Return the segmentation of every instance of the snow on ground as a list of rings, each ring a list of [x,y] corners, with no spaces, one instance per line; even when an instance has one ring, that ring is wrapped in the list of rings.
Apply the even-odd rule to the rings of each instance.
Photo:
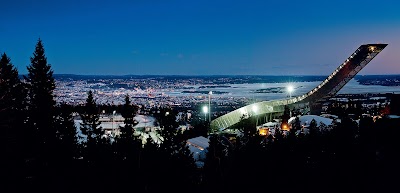
[[[198,168],[202,168],[204,166],[204,162],[206,157],[207,149],[209,146],[209,139],[205,137],[201,136],[197,136],[199,137],[192,138],[187,140],[187,144],[192,154],[192,155],[196,162],[195,162]]]
[[[134,128],[150,127],[154,127],[155,119],[154,117],[142,115],[136,115],[134,118],[134,119],[139,122],[138,123]]]
[[[263,126],[266,127],[271,127],[280,126],[280,123],[278,122],[266,122],[268,123],[264,123]]]
[[[142,115],[137,115],[133,118],[139,123],[133,127],[136,129],[141,128],[154,128],[155,122],[156,121],[154,117]],[[162,137],[157,133],[156,129],[148,129],[148,131],[144,130],[145,131],[137,131],[136,133],[137,135],[141,135],[142,137],[143,142],[145,142],[146,141],[148,137],[150,137],[157,143],[161,143],[161,141],[163,141]],[[113,122],[101,122],[100,126],[104,129],[108,129],[113,128],[118,129],[120,125],[122,128],[125,124],[122,122],[116,122],[116,120],[113,124]],[[74,123],[77,130],[77,134],[79,138],[79,142],[82,142],[87,140],[87,136],[83,134],[81,130],[80,129],[80,125],[82,122],[82,120],[74,120]]]
[[[323,117],[315,115],[302,115],[304,116],[300,116],[299,119],[301,123],[301,125],[304,125],[305,127],[309,126],[309,125],[313,118],[316,122],[318,127],[322,121],[325,125],[332,125],[333,119]],[[295,120],[295,117],[291,117],[288,121],[289,125],[290,124]]]

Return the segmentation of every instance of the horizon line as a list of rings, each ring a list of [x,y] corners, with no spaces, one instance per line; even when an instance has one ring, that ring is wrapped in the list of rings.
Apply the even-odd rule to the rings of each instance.
[[[304,75],[300,74],[296,75],[291,74],[291,75],[288,74],[284,75],[271,75],[263,74],[265,75],[253,74],[238,74],[234,75],[224,74],[203,74],[193,75],[173,74],[122,74],[118,75],[114,74],[80,74],[62,73],[55,73],[52,75],[63,75],[80,76],[328,76],[331,74],[311,75]],[[400,75],[400,74],[359,74],[355,76],[377,76],[386,75],[391,76],[396,75]],[[28,73],[24,74],[18,74],[21,76],[28,75]]]

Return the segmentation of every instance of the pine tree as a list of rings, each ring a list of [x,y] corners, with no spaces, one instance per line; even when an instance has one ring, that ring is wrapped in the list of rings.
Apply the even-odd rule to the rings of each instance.
[[[134,157],[134,155],[138,155],[139,151],[141,151],[141,140],[140,140],[135,136],[134,135],[134,129],[133,127],[137,124],[134,119],[134,117],[136,114],[136,107],[132,107],[130,99],[128,94],[125,98],[125,103],[122,108],[121,114],[124,118],[124,126],[120,128],[121,133],[117,141],[118,151],[119,157],[120,155],[122,160],[128,160],[132,161]]]
[[[87,143],[92,143],[96,144],[100,143],[102,135],[103,134],[102,129],[100,125],[98,111],[97,106],[93,97],[93,92],[90,90],[88,93],[88,95],[84,109],[84,112],[80,114],[82,121],[82,123],[80,127],[81,130],[84,135],[87,135]]]
[[[185,135],[178,131],[178,122],[176,121],[177,113],[173,109],[165,108],[157,110],[157,119],[162,129],[161,135],[164,139],[160,145],[157,145],[157,151],[152,153],[156,155],[158,164],[148,169],[148,171],[156,171],[160,174],[160,178],[164,179],[156,184],[160,185],[151,185],[153,191],[164,189],[170,187],[177,191],[184,190],[182,189],[188,190],[187,188],[191,185],[195,176],[193,175],[196,168],[193,157],[186,143],[186,139]],[[183,185],[178,188],[169,186],[169,184],[175,183],[176,180],[183,181],[185,185]],[[145,150],[147,152],[152,149],[151,147],[155,145],[146,143]]]
[[[178,126],[179,126],[177,121],[176,120],[177,113],[171,109],[160,109],[160,115],[158,118],[159,123],[160,121],[160,126],[162,130],[161,132],[161,136],[162,136],[164,140],[160,147],[160,150],[164,153],[168,155],[171,155],[176,149],[178,139],[177,138],[178,134],[177,130]]]
[[[131,102],[129,98],[129,95],[126,95],[125,98],[125,103],[123,106],[123,108],[121,114],[124,119],[124,122],[125,126],[124,127],[120,127],[121,134],[120,138],[125,140],[126,139],[133,139],[133,128],[136,123],[135,122],[134,117],[136,114],[136,108],[131,105]]]
[[[134,136],[134,127],[137,123],[134,118],[137,110],[135,106],[132,105],[128,94],[125,97],[125,103],[121,109],[121,114],[124,118],[124,127],[120,126],[119,128],[121,132],[118,138],[116,138],[117,158],[118,163],[116,169],[118,173],[117,181],[122,184],[130,184],[136,187],[139,183],[140,175],[140,158],[142,151],[142,141],[138,137]],[[119,190],[117,187],[116,191],[121,190],[126,188],[125,186],[121,186]]]
[[[24,150],[21,146],[22,143],[21,136],[23,130],[25,115],[23,110],[26,96],[25,90],[18,76],[18,72],[12,64],[10,58],[4,53],[2,53],[0,61],[0,129],[2,133],[1,142],[5,144],[3,151],[1,151],[2,158],[0,160],[0,165],[6,166],[0,175],[1,179],[6,179],[3,181],[6,186],[2,188],[7,192],[9,188],[13,188],[14,192],[15,185],[20,181],[19,177],[22,166],[22,159],[21,152]]]
[[[100,173],[99,168],[103,166],[105,154],[106,152],[108,155],[108,146],[106,146],[102,139],[103,132],[99,120],[98,109],[93,97],[93,93],[90,89],[85,105],[80,113],[80,116],[82,120],[80,127],[82,134],[86,135],[86,140],[83,140],[83,147],[82,152],[83,158],[87,164],[86,168],[81,168],[85,171],[79,171],[87,176],[83,178],[89,183],[82,188],[89,188],[85,191],[97,191],[96,187],[92,187],[88,184],[95,183],[104,183],[105,178],[109,171],[103,171],[102,169]]]
[[[176,180],[182,182],[182,184],[179,188],[175,187],[170,189],[170,190],[184,191],[186,192],[193,188],[194,183],[196,179],[196,166],[195,161],[191,152],[185,140],[177,141],[177,147],[175,152],[174,152],[169,160],[169,164],[165,166],[166,172],[165,173],[168,180],[166,184],[174,183]],[[177,135],[182,135],[181,133]]]
[[[301,122],[299,118],[300,117],[296,117],[293,122],[291,127],[291,131],[295,132],[299,130],[301,130]]]
[[[72,115],[72,107],[69,105],[65,104],[61,104],[57,109],[58,109],[56,120],[56,131],[57,143],[60,150],[62,159],[66,159],[71,160],[78,155],[78,144],[77,131],[74,123],[74,119]]]
[[[244,136],[246,139],[247,140],[251,137],[255,135],[257,131],[256,124],[256,116],[251,116],[247,118],[243,115],[240,119],[241,119],[237,126],[238,126],[239,130],[244,134]]]
[[[33,55],[30,59],[31,63],[27,68],[29,73],[25,80],[28,82],[29,94],[29,123],[32,130],[37,134],[39,149],[41,150],[42,158],[47,159],[53,146],[56,132],[53,125],[54,119],[54,109],[55,101],[53,96],[53,92],[55,88],[55,82],[53,76],[53,72],[50,64],[47,63],[47,59],[45,55],[45,51],[41,39],[39,39],[36,45]]]
[[[17,90],[21,83],[18,77],[18,72],[12,64],[10,58],[4,53],[2,53],[0,61],[0,109],[1,121],[4,125],[5,122],[10,122],[14,115],[9,112],[15,112],[19,106],[20,107],[21,101],[18,100],[20,95],[20,90]]]
[[[317,123],[315,119],[312,119],[309,125],[308,130],[309,128],[309,133],[310,137],[312,137],[313,138],[318,136],[320,132],[319,131],[319,127],[318,129]]]
[[[20,123],[22,122],[24,117],[21,117],[22,110],[24,110],[24,106],[26,97],[24,88],[18,76],[18,72],[12,64],[10,58],[4,53],[3,53],[0,60],[0,118],[0,127],[9,129],[3,130],[6,134],[9,132],[14,133],[21,129],[15,127],[21,127]]]
[[[66,104],[63,104],[56,106],[55,111],[56,116],[55,120],[56,138],[55,148],[58,150],[55,153],[55,166],[52,170],[51,177],[55,179],[61,178],[64,180],[58,180],[53,183],[53,187],[64,187],[63,191],[67,192],[71,192],[74,187],[71,187],[70,184],[75,182],[76,173],[79,169],[75,163],[77,163],[77,159],[75,158],[79,156],[79,146],[78,142],[77,129],[74,123],[74,119],[72,115],[72,106]]]

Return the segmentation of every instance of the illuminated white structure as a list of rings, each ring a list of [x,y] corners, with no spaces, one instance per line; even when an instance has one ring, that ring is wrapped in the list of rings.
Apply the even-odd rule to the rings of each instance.
[[[242,107],[215,119],[211,121],[210,126],[212,130],[217,131],[223,130],[232,126],[241,121],[242,117],[247,116],[247,113],[253,111],[253,115],[258,116],[265,116],[270,118],[281,115],[284,111],[285,106],[301,108],[309,107],[311,109],[312,106],[317,104],[324,99],[332,97],[363,68],[378,54],[388,45],[386,44],[363,44],[348,58],[330,75],[316,87],[307,93],[302,95],[287,99],[264,101]],[[288,88],[290,95],[294,88]],[[255,113],[252,109],[257,108]]]

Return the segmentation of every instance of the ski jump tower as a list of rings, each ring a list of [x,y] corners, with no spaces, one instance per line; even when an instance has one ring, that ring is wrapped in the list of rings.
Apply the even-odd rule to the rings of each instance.
[[[288,99],[273,100],[260,102],[245,106],[228,113],[211,121],[210,126],[212,130],[222,130],[230,127],[240,122],[242,117],[255,116],[267,116],[271,117],[282,114],[285,106],[301,108],[317,106],[324,99],[332,97],[362,69],[378,54],[388,45],[386,44],[363,44],[353,53],[323,81],[313,89],[307,93],[300,96],[292,97]]]

